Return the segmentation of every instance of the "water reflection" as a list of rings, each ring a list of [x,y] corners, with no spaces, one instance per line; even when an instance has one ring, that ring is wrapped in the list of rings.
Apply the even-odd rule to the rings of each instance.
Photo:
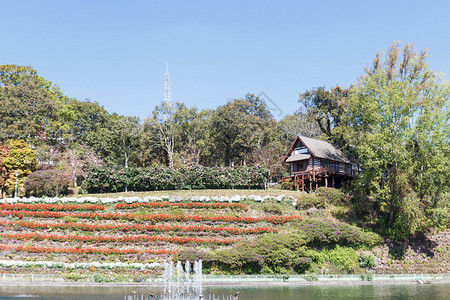
[[[400,300],[419,299],[447,299],[450,292],[450,284],[441,284],[421,285],[409,284],[407,285],[376,285],[354,286],[315,286],[293,287],[205,287],[203,293],[204,299],[208,299],[209,294],[220,295],[227,295],[234,294],[239,291],[239,300],[247,300],[254,299],[263,300],[324,299],[334,299],[338,300],[357,299],[363,299],[367,300],[374,299],[396,299]],[[43,286],[27,287],[0,286],[0,299],[66,299],[70,300],[81,299],[124,299],[124,295],[130,295],[134,292],[138,295],[147,295],[160,293],[161,289],[153,287],[109,286],[91,287],[93,286],[81,287],[74,286],[70,287],[47,287]]]

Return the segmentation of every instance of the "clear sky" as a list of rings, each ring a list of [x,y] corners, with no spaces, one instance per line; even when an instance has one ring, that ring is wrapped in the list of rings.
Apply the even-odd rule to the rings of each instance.
[[[98,102],[110,112],[146,118],[163,98],[164,70],[168,61],[173,85],[173,100],[201,108],[215,108],[230,99],[242,97],[249,92],[257,94],[263,92],[275,102],[285,116],[299,108],[298,93],[320,86],[331,88],[338,84],[344,87],[354,83],[379,50],[385,51],[392,41],[399,40],[404,44],[410,42],[416,45],[416,49],[428,48],[431,55],[430,64],[432,69],[450,75],[450,1],[364,1],[282,1],[278,0],[268,1],[162,1],[62,0],[46,1],[0,0],[0,63],[29,65],[37,69],[39,75],[59,85],[66,95],[81,100],[88,99]],[[280,111],[273,111],[278,120]]]

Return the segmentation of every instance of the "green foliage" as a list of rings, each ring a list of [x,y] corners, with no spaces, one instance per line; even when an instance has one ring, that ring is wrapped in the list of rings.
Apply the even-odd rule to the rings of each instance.
[[[353,273],[354,269],[358,267],[357,255],[355,250],[353,248],[341,247],[338,245],[333,249],[327,251],[327,260],[333,264],[341,271],[349,273]]]
[[[330,91],[326,91],[324,87],[320,87],[314,90],[307,91],[300,95],[300,101],[304,106],[308,108],[310,115],[311,113],[322,133],[323,133],[335,142],[339,144],[343,142],[340,139],[333,130],[333,128],[340,125],[345,106],[344,107],[345,99],[348,97],[349,89],[343,89],[337,85],[335,88]]]
[[[345,137],[347,144],[352,145],[352,154],[360,160],[363,170],[356,183],[356,188],[359,192],[373,197],[377,201],[376,211],[384,220],[383,225],[389,236],[395,239],[405,238],[423,229],[421,221],[425,207],[422,199],[429,197],[433,199],[432,205],[436,206],[440,194],[450,186],[450,114],[450,87],[439,74],[429,70],[426,62],[427,54],[425,50],[420,53],[414,53],[412,45],[406,45],[403,51],[403,58],[399,59],[400,48],[397,43],[393,43],[387,52],[386,63],[382,63],[380,54],[375,57],[373,68],[367,70],[367,75],[363,76],[347,98],[346,105],[341,124],[334,129],[335,133]]]
[[[364,281],[373,281],[373,274],[371,273],[367,273],[365,274],[361,274],[361,280]]]
[[[324,219],[310,218],[301,222],[299,229],[306,237],[306,243],[308,246],[321,247],[332,246],[336,245],[347,246],[358,248],[365,247],[371,248],[380,243],[382,239],[379,235],[371,232],[365,232],[361,229],[355,226],[352,226],[342,222],[337,222]]]
[[[203,189],[238,188],[262,188],[267,180],[268,173],[266,169],[258,166],[250,167],[222,168],[199,167],[194,167],[182,168],[176,171],[169,168],[131,168],[118,170],[107,167],[95,167],[88,172],[87,177],[83,184],[83,188],[91,193],[108,192],[121,192],[125,190],[126,185],[130,191],[174,190],[172,189]]]
[[[341,247],[337,244],[335,247],[327,249],[318,250],[310,249],[305,253],[312,261],[311,270],[317,270],[327,265],[335,268],[340,272],[353,273],[358,266],[357,255],[355,249],[347,247]]]
[[[81,281],[86,279],[87,277],[87,275],[76,273],[64,273],[63,276],[64,280],[67,281]]]
[[[310,282],[316,281],[320,280],[318,278],[318,275],[314,273],[308,273],[304,275],[304,279]]]
[[[94,282],[98,283],[111,282],[111,281],[106,275],[98,273],[95,273],[93,276],[93,278]]]
[[[291,179],[290,178],[285,180],[284,180],[281,185],[281,189],[286,190],[292,190],[293,187],[293,183]]]
[[[4,184],[8,189],[11,195],[15,189],[16,177],[16,171],[18,174],[17,179],[19,190],[22,185],[25,178],[36,169],[36,153],[25,141],[21,140],[9,140],[5,143],[9,150],[8,156],[3,157],[3,164],[7,171],[7,177]]]
[[[268,234],[249,241],[241,242],[233,246],[233,248],[220,250],[215,253],[215,261],[216,267],[224,272],[229,272],[233,274],[251,274],[266,273],[283,274],[295,272],[302,273],[308,268],[311,261],[306,255],[306,249],[303,245],[303,236],[290,234]]]
[[[376,266],[374,258],[372,255],[364,255],[362,254],[358,256],[358,262],[360,267],[363,268],[373,268]]]
[[[389,258],[398,260],[402,260],[405,258],[406,248],[403,246],[397,246],[395,245],[389,248]]]
[[[69,216],[64,216],[62,219],[63,222],[66,223],[76,223],[78,220],[78,218]]]
[[[195,261],[202,260],[202,262],[205,267],[209,267],[211,264],[213,260],[213,254],[200,250],[198,250],[190,248],[182,248],[176,255],[175,260],[180,261],[189,261],[192,263]]]
[[[433,228],[437,230],[444,231],[450,227],[450,192],[446,192],[441,195],[440,196],[435,207],[430,207],[430,203],[426,203],[425,215],[424,222],[426,222],[427,226]]]
[[[319,197],[315,194],[301,193],[298,198],[297,202],[296,203],[296,208],[302,210],[303,210],[315,207],[316,208],[325,208],[326,206],[326,202],[320,197]]]
[[[247,156],[259,143],[267,144],[269,137],[268,130],[264,130],[276,124],[264,101],[251,94],[247,94],[244,99],[236,99],[228,102],[224,105],[217,108],[211,117],[212,137],[219,146],[216,149],[216,155],[220,155],[225,166],[230,166],[232,161],[238,161],[242,160],[244,167],[247,163]]]
[[[36,70],[30,67],[3,64],[5,65],[0,65],[0,119],[2,123],[0,127],[0,140],[13,139],[25,139],[29,142],[33,142],[34,145],[41,144],[52,132],[56,132],[56,128],[52,128],[52,121],[57,119],[58,103],[54,102],[52,88],[50,84],[42,78],[38,76]]]
[[[321,198],[321,200],[325,203],[335,205],[341,205],[345,204],[348,200],[349,196],[345,194],[340,190],[339,189],[323,187],[319,187],[315,193],[317,197]]]
[[[267,213],[277,214],[281,214],[282,212],[280,205],[275,203],[264,203],[262,207],[262,210]]]

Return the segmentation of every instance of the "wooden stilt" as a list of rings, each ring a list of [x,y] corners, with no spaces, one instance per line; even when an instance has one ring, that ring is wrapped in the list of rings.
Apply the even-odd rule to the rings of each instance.
[[[302,183],[302,192],[304,192],[304,173],[302,173],[302,179],[301,177]]]
[[[334,188],[335,187],[335,183],[334,176],[333,174],[331,178],[332,180],[332,187]]]
[[[325,187],[328,187],[328,179],[326,174],[324,180],[325,178]]]

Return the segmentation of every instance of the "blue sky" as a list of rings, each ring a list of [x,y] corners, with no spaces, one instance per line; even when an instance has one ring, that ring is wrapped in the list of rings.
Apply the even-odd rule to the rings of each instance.
[[[257,94],[263,92],[275,102],[284,115],[292,113],[299,107],[298,94],[306,90],[321,86],[331,88],[338,84],[344,87],[354,83],[379,50],[385,51],[392,41],[399,40],[404,44],[410,42],[416,45],[416,49],[428,48],[431,55],[430,66],[434,70],[450,75],[450,1],[210,1],[81,1],[46,1],[0,0],[0,63],[34,66],[41,76],[59,85],[66,95],[81,100],[88,99],[98,102],[110,112],[146,118],[163,98],[164,70],[168,61],[173,85],[173,100],[201,108],[215,108],[230,99],[242,97],[249,92]]]

